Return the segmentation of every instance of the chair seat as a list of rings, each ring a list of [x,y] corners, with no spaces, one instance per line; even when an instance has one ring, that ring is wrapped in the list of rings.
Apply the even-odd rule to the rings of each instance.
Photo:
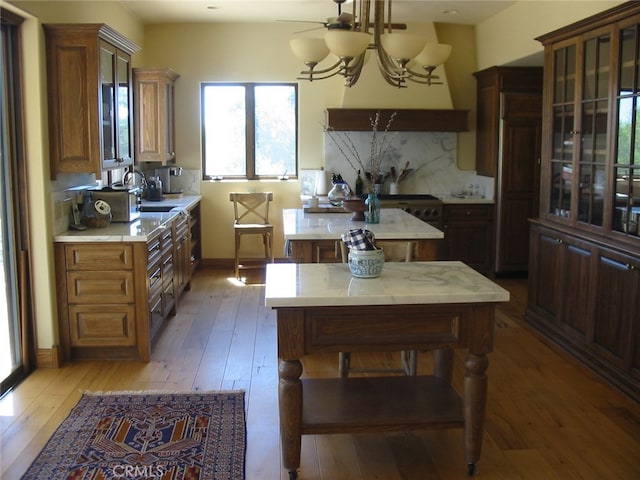
[[[234,227],[235,230],[245,231],[249,231],[253,230],[258,232],[268,230],[273,230],[274,226],[270,224],[235,224]]]

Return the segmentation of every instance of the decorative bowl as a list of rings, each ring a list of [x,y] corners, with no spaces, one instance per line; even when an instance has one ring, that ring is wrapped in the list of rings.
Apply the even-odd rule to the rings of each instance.
[[[356,221],[365,221],[365,215],[364,213],[366,209],[365,199],[359,198],[353,198],[351,199],[347,199],[342,201],[342,207],[346,210],[353,213],[351,220]]]
[[[382,248],[374,250],[362,250],[350,249],[348,256],[348,263],[352,276],[362,278],[374,278],[380,276],[384,263],[384,252]]]

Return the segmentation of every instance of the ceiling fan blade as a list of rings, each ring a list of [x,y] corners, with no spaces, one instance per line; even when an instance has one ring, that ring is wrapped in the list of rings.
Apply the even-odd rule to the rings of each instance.
[[[299,31],[293,32],[293,34],[299,34],[308,32],[325,28],[325,26],[321,26],[323,27],[316,27]]]
[[[323,25],[325,27],[329,24],[326,22],[317,21],[297,20],[279,19],[278,22],[300,23],[311,23]]]

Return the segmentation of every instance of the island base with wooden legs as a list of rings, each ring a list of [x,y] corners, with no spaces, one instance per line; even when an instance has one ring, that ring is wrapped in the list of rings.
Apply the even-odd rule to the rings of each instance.
[[[300,466],[301,436],[305,434],[326,434],[404,431],[429,428],[462,428],[464,432],[464,456],[469,474],[473,476],[481,452],[487,389],[488,354],[493,350],[495,303],[509,300],[509,293],[460,262],[418,262],[385,265],[387,276],[376,279],[352,280],[345,265],[269,265],[267,273],[266,304],[276,310],[279,365],[279,409],[283,464],[291,479],[297,478]],[[301,378],[303,370],[300,358],[318,352],[397,351],[402,349],[430,350],[434,352],[434,370],[432,375],[348,378]],[[465,376],[461,395],[451,386],[453,350],[457,348],[466,349]],[[340,282],[345,279],[353,291],[339,298]],[[287,271],[293,275],[296,289],[287,288]],[[423,287],[430,282],[432,286],[431,293]],[[354,282],[360,285],[359,293],[355,293]],[[312,286],[304,289],[305,281]],[[326,287],[326,295],[319,294]]]

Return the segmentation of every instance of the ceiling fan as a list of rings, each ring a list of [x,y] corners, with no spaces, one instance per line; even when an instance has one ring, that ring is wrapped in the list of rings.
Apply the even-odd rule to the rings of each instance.
[[[354,14],[346,12],[342,12],[342,4],[346,2],[346,0],[333,0],[333,2],[337,4],[338,10],[338,17],[331,17],[327,18],[326,22],[305,20],[278,20],[282,22],[307,23],[313,23],[322,25],[322,26],[295,32],[293,34],[303,33],[321,28],[325,28],[329,30],[350,30],[359,28],[359,22],[354,22],[355,18]],[[402,30],[406,29],[406,24],[395,24],[391,24],[392,28]],[[369,23],[369,27],[373,27],[373,24]]]

